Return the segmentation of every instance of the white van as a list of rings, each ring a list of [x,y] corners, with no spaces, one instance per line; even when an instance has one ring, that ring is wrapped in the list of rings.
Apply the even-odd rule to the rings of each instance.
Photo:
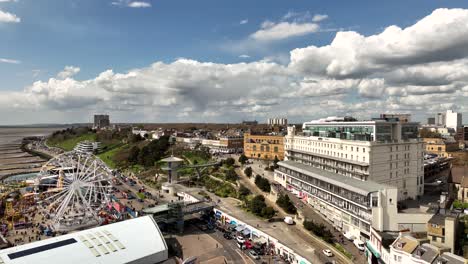
[[[294,219],[293,221],[292,217],[287,216],[284,218],[284,222],[289,225],[293,225],[294,223]]]
[[[364,251],[365,250],[365,246],[364,242],[363,242],[359,239],[355,239],[353,242],[356,247],[361,251]]]

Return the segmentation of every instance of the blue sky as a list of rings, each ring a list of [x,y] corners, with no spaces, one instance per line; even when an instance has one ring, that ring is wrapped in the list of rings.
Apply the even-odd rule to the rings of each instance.
[[[158,61],[170,64],[180,57],[200,62],[212,62],[225,65],[243,62],[258,62],[267,59],[281,65],[288,65],[291,50],[313,46],[319,47],[331,44],[338,31],[351,31],[367,36],[379,34],[388,26],[395,25],[401,28],[409,27],[438,8],[467,7],[468,2],[456,1],[309,1],[254,1],[216,1],[142,0],[137,3],[145,7],[132,7],[134,0],[0,0],[0,11],[17,17],[17,21],[3,21],[0,12],[0,60],[0,80],[0,88],[4,98],[13,92],[22,92],[36,81],[47,82],[69,65],[80,69],[70,77],[77,81],[92,80],[104,71],[112,69],[114,73],[127,73],[132,70],[145,68]],[[272,40],[252,41],[252,35],[262,29],[262,22],[270,22],[269,29],[281,23],[315,24],[319,29]],[[58,113],[52,121],[62,122],[67,116]],[[239,114],[229,121],[246,117],[256,118],[256,115]],[[123,122],[135,117],[118,113]],[[87,105],[88,112],[100,110],[108,113],[113,110],[91,108]],[[328,16],[319,21],[313,21],[314,16],[319,14]],[[146,117],[136,121],[159,121]],[[268,111],[259,114],[258,119],[268,115]],[[242,98],[234,97],[227,100],[231,102]],[[47,111],[57,111],[48,107]],[[288,104],[280,106],[287,108]],[[0,121],[6,123],[12,120]]]

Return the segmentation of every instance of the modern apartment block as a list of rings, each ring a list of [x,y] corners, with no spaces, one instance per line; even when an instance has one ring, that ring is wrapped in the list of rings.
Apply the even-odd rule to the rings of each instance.
[[[437,113],[435,117],[436,125],[445,126],[445,127],[453,129],[455,131],[457,131],[457,127],[458,128],[462,126],[462,114],[460,113],[455,112],[451,110],[448,110],[444,113]]]
[[[447,128],[451,128],[455,130],[453,131],[457,131],[457,127],[458,128],[462,126],[462,114],[460,113],[455,112],[451,110],[447,110],[446,115],[446,119],[445,117],[446,122],[445,124]]]
[[[93,128],[98,129],[105,128],[110,126],[110,122],[109,115],[94,115],[94,124]]]
[[[288,127],[288,133],[285,137],[285,161],[278,163],[279,167],[275,172],[276,181],[311,205],[329,220],[348,237],[364,240],[369,239],[371,227],[381,231],[394,231],[408,228],[414,231],[424,231],[432,214],[426,210],[407,212],[398,211],[397,202],[404,199],[413,198],[423,194],[423,143],[417,139],[417,123],[402,123],[398,121],[377,120],[361,122],[351,118],[329,118],[321,120],[303,123],[303,134],[297,134],[294,127]]]
[[[285,126],[287,125],[287,119],[285,118],[269,118],[267,121],[268,125],[272,126],[276,125]]]

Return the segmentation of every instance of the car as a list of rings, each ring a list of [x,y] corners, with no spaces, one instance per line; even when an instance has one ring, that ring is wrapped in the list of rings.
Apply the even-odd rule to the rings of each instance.
[[[329,249],[325,249],[322,251],[326,256],[330,257],[334,256],[333,255],[332,251]]]
[[[236,243],[239,248],[243,250],[247,247],[242,243]]]
[[[260,257],[254,250],[250,250],[248,253],[252,258],[256,260],[260,259]]]
[[[364,242],[360,241],[362,240],[357,239],[353,241],[354,244],[360,251],[364,251],[365,250],[365,246]]]
[[[223,236],[225,239],[229,240],[233,238],[231,233],[224,233]]]
[[[245,239],[241,236],[237,236],[236,239],[238,243],[240,243],[244,244],[245,243]]]

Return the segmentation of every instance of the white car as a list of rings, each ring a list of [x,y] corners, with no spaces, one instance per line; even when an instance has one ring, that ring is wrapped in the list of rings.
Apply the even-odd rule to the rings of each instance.
[[[357,239],[353,241],[354,244],[360,251],[364,251],[365,250],[365,246],[364,242],[360,241],[362,240]]]
[[[245,243],[245,239],[241,236],[237,236],[236,238],[237,242],[241,244]]]
[[[324,249],[323,252],[326,256],[331,257],[333,256],[333,252],[332,254],[331,250],[327,249]]]
[[[260,259],[260,257],[254,250],[250,250],[249,253],[249,254],[252,258],[256,260]]]

